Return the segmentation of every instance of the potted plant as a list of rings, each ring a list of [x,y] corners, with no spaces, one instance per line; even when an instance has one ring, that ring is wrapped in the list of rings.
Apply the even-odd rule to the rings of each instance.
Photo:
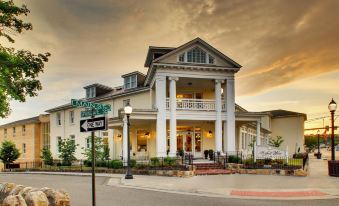
[[[212,160],[214,159],[214,152],[211,148],[208,152],[209,156],[209,159]]]
[[[207,159],[209,154],[209,151],[208,150],[204,150],[204,155],[205,159]]]

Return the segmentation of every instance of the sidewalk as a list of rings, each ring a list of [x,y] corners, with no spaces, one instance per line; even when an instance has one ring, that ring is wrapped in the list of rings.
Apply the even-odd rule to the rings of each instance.
[[[190,178],[164,177],[156,176],[134,176],[134,180],[116,179],[111,179],[107,184],[113,186],[124,187],[157,191],[190,194],[208,196],[215,196],[232,198],[279,199],[316,199],[339,198],[339,178],[327,176],[327,161],[315,159],[312,155],[310,157],[310,175],[306,177],[278,176],[264,175],[243,175],[238,174],[228,175],[202,176],[197,176]]]

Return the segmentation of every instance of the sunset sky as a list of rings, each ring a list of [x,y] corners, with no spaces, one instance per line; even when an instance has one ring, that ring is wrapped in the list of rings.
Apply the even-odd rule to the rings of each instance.
[[[97,82],[112,86],[122,85],[121,75],[136,70],[146,73],[147,69],[143,67],[149,45],[176,47],[197,37],[201,38],[243,66],[236,76],[236,102],[249,111],[260,111],[274,109],[283,109],[306,113],[309,119],[328,114],[327,106],[332,97],[339,102],[339,0],[297,0],[289,0],[238,1],[232,0],[226,1],[210,0],[206,1],[168,0],[140,1],[118,0],[32,0],[20,1],[16,0],[18,4],[25,3],[31,11],[26,19],[33,24],[33,30],[15,37],[16,41],[13,47],[29,49],[36,53],[50,52],[52,56],[46,66],[45,71],[40,77],[43,87],[38,97],[30,98],[25,103],[11,102],[12,114],[6,119],[0,119],[0,124],[37,115],[52,107],[69,102],[70,98],[84,97],[83,86]],[[322,125],[322,121],[311,121],[306,127]],[[10,45],[2,39],[1,44]]]

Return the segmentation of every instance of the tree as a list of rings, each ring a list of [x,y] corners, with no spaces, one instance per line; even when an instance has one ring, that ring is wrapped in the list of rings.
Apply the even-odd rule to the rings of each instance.
[[[60,154],[59,156],[62,160],[62,164],[66,166],[68,166],[72,165],[72,162],[76,160],[76,157],[74,156],[76,149],[78,145],[76,144],[75,144],[74,140],[70,139],[65,139],[60,141]]]
[[[53,165],[53,159],[51,151],[46,147],[45,146],[42,150],[42,154],[41,158],[42,158],[45,165]]]
[[[10,100],[16,100],[21,102],[25,102],[27,96],[32,97],[37,95],[37,91],[42,89],[41,83],[37,78],[39,74],[43,72],[44,63],[48,61],[49,53],[35,55],[29,51],[25,50],[16,50],[13,48],[9,48],[3,47],[0,43],[0,117],[4,118],[10,114]],[[0,37],[4,37],[11,43],[15,42],[11,35],[20,34],[25,31],[30,30],[33,28],[31,23],[27,23],[18,17],[23,16],[21,15],[27,16],[30,11],[25,5],[19,6],[14,5],[13,0],[7,1],[0,0]]]
[[[5,140],[2,144],[0,148],[0,159],[4,164],[6,168],[6,165],[12,163],[19,158],[20,154],[19,150],[18,150],[13,142]]]
[[[109,145],[108,144],[104,144],[103,151],[103,159],[105,160],[109,160],[110,159],[109,156],[110,148],[109,150]]]
[[[95,137],[95,160],[105,160],[106,156],[107,157],[105,153],[105,145],[103,143],[102,138],[98,137]],[[90,147],[88,148],[81,148],[85,151],[82,153],[87,159],[87,160],[91,162],[92,160],[92,148]],[[91,141],[91,137],[87,137],[90,139]],[[109,154],[109,149],[108,152]]]
[[[279,136],[278,136],[275,138],[270,137],[269,140],[269,146],[275,147],[279,148],[282,144],[284,142],[283,137]]]

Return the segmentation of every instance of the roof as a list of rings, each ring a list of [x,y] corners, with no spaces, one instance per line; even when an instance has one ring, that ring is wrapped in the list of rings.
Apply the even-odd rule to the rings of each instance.
[[[101,88],[107,90],[113,90],[113,88],[102,84],[97,83],[93,83],[95,84],[88,85],[82,88],[86,89],[92,87],[96,87]]]
[[[38,123],[40,122],[39,117],[40,116],[36,116],[34,117],[28,118],[12,122],[2,125],[0,125],[0,128],[4,128],[18,125],[21,125],[33,123]]]
[[[128,73],[121,76],[122,78],[132,75],[136,74],[139,75],[145,76],[146,75],[138,71],[134,71],[129,73]]]
[[[153,46],[149,46],[148,52],[146,58],[144,66],[147,67],[149,67],[154,58],[153,58],[154,53],[160,53],[165,54],[170,52],[176,49],[175,47],[161,47]]]
[[[279,110],[275,110],[265,111],[271,114],[272,116],[272,118],[289,117],[304,116],[306,121],[307,119],[307,115],[304,113],[300,113],[286,110],[278,109]]]

